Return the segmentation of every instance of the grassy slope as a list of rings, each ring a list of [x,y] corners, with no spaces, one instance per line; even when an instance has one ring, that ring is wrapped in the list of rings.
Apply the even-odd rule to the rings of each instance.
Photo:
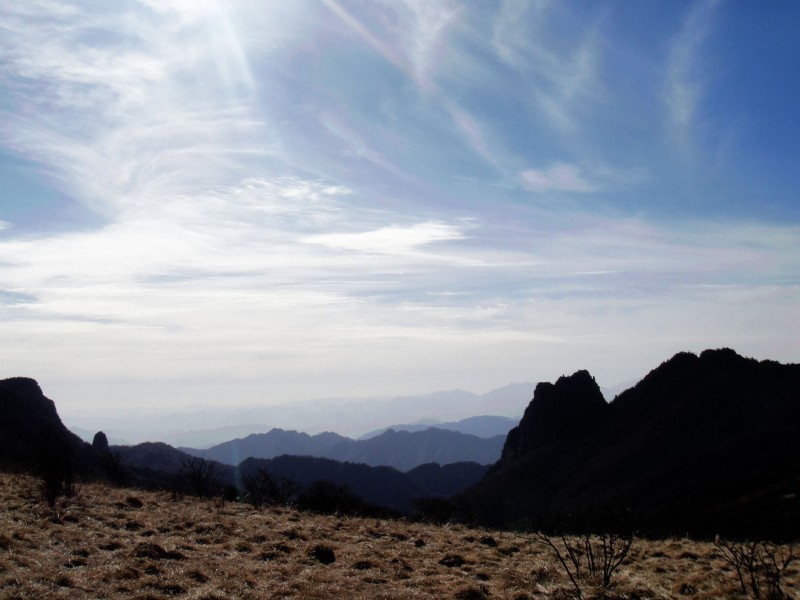
[[[406,522],[310,515],[283,508],[257,511],[245,504],[218,505],[189,498],[173,501],[168,493],[113,488],[99,484],[86,484],[78,496],[49,510],[42,500],[37,481],[25,475],[0,473],[0,598],[186,598],[207,599],[240,598],[399,599],[430,598],[567,598],[572,587],[548,551],[527,535],[471,529],[459,525],[438,527]],[[637,541],[631,555],[614,580],[614,589],[606,598],[716,598],[737,596],[737,580],[710,544],[683,540]],[[325,566],[308,554],[319,543],[334,549],[336,561]],[[800,575],[795,568],[785,589],[790,593],[800,594]],[[460,555],[466,563],[452,568],[439,563],[447,555]],[[587,583],[585,597],[600,596],[601,590]]]

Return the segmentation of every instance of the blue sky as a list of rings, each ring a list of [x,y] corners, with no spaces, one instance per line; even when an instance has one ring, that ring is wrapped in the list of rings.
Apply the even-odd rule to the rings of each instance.
[[[800,362],[800,123],[796,101],[800,94],[800,4],[729,2],[366,1],[128,0],[122,3],[34,1],[0,4],[0,359],[5,376],[32,375],[64,407],[272,402],[332,396],[398,395],[459,387],[480,393],[513,381],[539,381],[587,367],[606,387],[637,379],[677,351],[729,346],[748,356]]]

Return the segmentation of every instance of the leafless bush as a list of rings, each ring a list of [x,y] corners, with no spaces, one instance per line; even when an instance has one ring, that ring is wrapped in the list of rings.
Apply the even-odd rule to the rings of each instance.
[[[198,497],[202,499],[211,499],[217,494],[221,487],[219,479],[216,472],[216,463],[199,457],[190,457],[182,462],[182,470],[187,479],[191,492]]]
[[[788,597],[782,589],[781,580],[788,566],[797,558],[793,544],[782,545],[771,542],[759,542],[749,541],[737,542],[725,540],[717,536],[715,543],[724,558],[735,570],[743,593],[750,594],[757,599],[776,600],[783,599]]]
[[[259,469],[254,473],[243,476],[242,481],[247,500],[259,509],[266,505],[290,505],[296,497],[300,490],[299,485],[292,481],[284,478],[274,477],[268,472],[263,469]]]
[[[577,593],[579,598],[583,598],[580,581],[587,577],[600,579],[604,588],[610,587],[613,574],[620,566],[629,553],[633,543],[633,534],[610,533],[550,536],[544,533],[537,533],[534,538],[549,547],[566,573]]]
[[[42,492],[47,503],[50,507],[54,507],[57,500],[60,496],[71,497],[76,496],[80,489],[81,483],[79,476],[79,443],[71,439],[57,435],[43,437],[37,450],[38,456],[38,469],[42,482]]]

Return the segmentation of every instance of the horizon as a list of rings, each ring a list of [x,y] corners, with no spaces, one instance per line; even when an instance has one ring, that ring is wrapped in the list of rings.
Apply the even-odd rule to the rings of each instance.
[[[317,399],[411,396],[452,389],[492,391],[511,382],[548,381],[584,368],[610,388],[637,380],[679,351],[729,347],[745,357],[800,363],[800,185],[795,174],[800,138],[797,22],[800,4],[780,3],[769,7],[716,1],[589,5],[511,0],[495,3],[333,0],[282,2],[139,0],[121,5],[54,1],[0,6],[0,190],[0,317],[2,377],[31,376],[65,412],[153,406],[179,410],[196,405],[290,405]]]
[[[159,407],[135,405],[124,410],[87,408],[61,410],[58,401],[52,398],[63,422],[73,431],[80,431],[81,436],[88,441],[99,430],[116,438],[121,445],[146,441],[164,441],[170,443],[189,437],[227,441],[231,430],[239,430],[237,437],[279,429],[316,435],[320,433],[331,432],[355,439],[379,429],[400,425],[413,425],[430,422],[431,426],[479,417],[502,417],[519,419],[533,396],[534,383],[516,382],[480,394],[459,389],[433,391],[425,394],[406,396],[335,398],[316,398],[280,404],[204,405]],[[465,406],[453,405],[460,401],[474,402]],[[438,397],[444,402],[430,403],[432,397]],[[529,388],[528,393],[523,396],[520,390]],[[181,419],[176,422],[163,419]]]

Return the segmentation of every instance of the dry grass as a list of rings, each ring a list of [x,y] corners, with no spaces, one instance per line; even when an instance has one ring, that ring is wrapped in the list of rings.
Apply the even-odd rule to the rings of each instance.
[[[85,484],[77,498],[59,504],[51,511],[43,501],[37,480],[24,475],[0,473],[0,598],[116,598],[157,599],[173,597],[218,600],[230,598],[391,599],[440,598],[481,599],[572,598],[571,585],[545,547],[527,535],[450,526],[438,527],[408,522],[310,515],[287,509],[255,510],[247,505],[230,503],[224,506],[189,498],[175,502],[168,494]],[[735,576],[712,544],[680,540],[655,541],[638,541],[608,591],[585,582],[585,598],[736,598],[739,593]],[[793,570],[784,589],[791,594],[800,594],[800,574]],[[332,549],[336,561],[326,564],[319,559],[329,556]]]

